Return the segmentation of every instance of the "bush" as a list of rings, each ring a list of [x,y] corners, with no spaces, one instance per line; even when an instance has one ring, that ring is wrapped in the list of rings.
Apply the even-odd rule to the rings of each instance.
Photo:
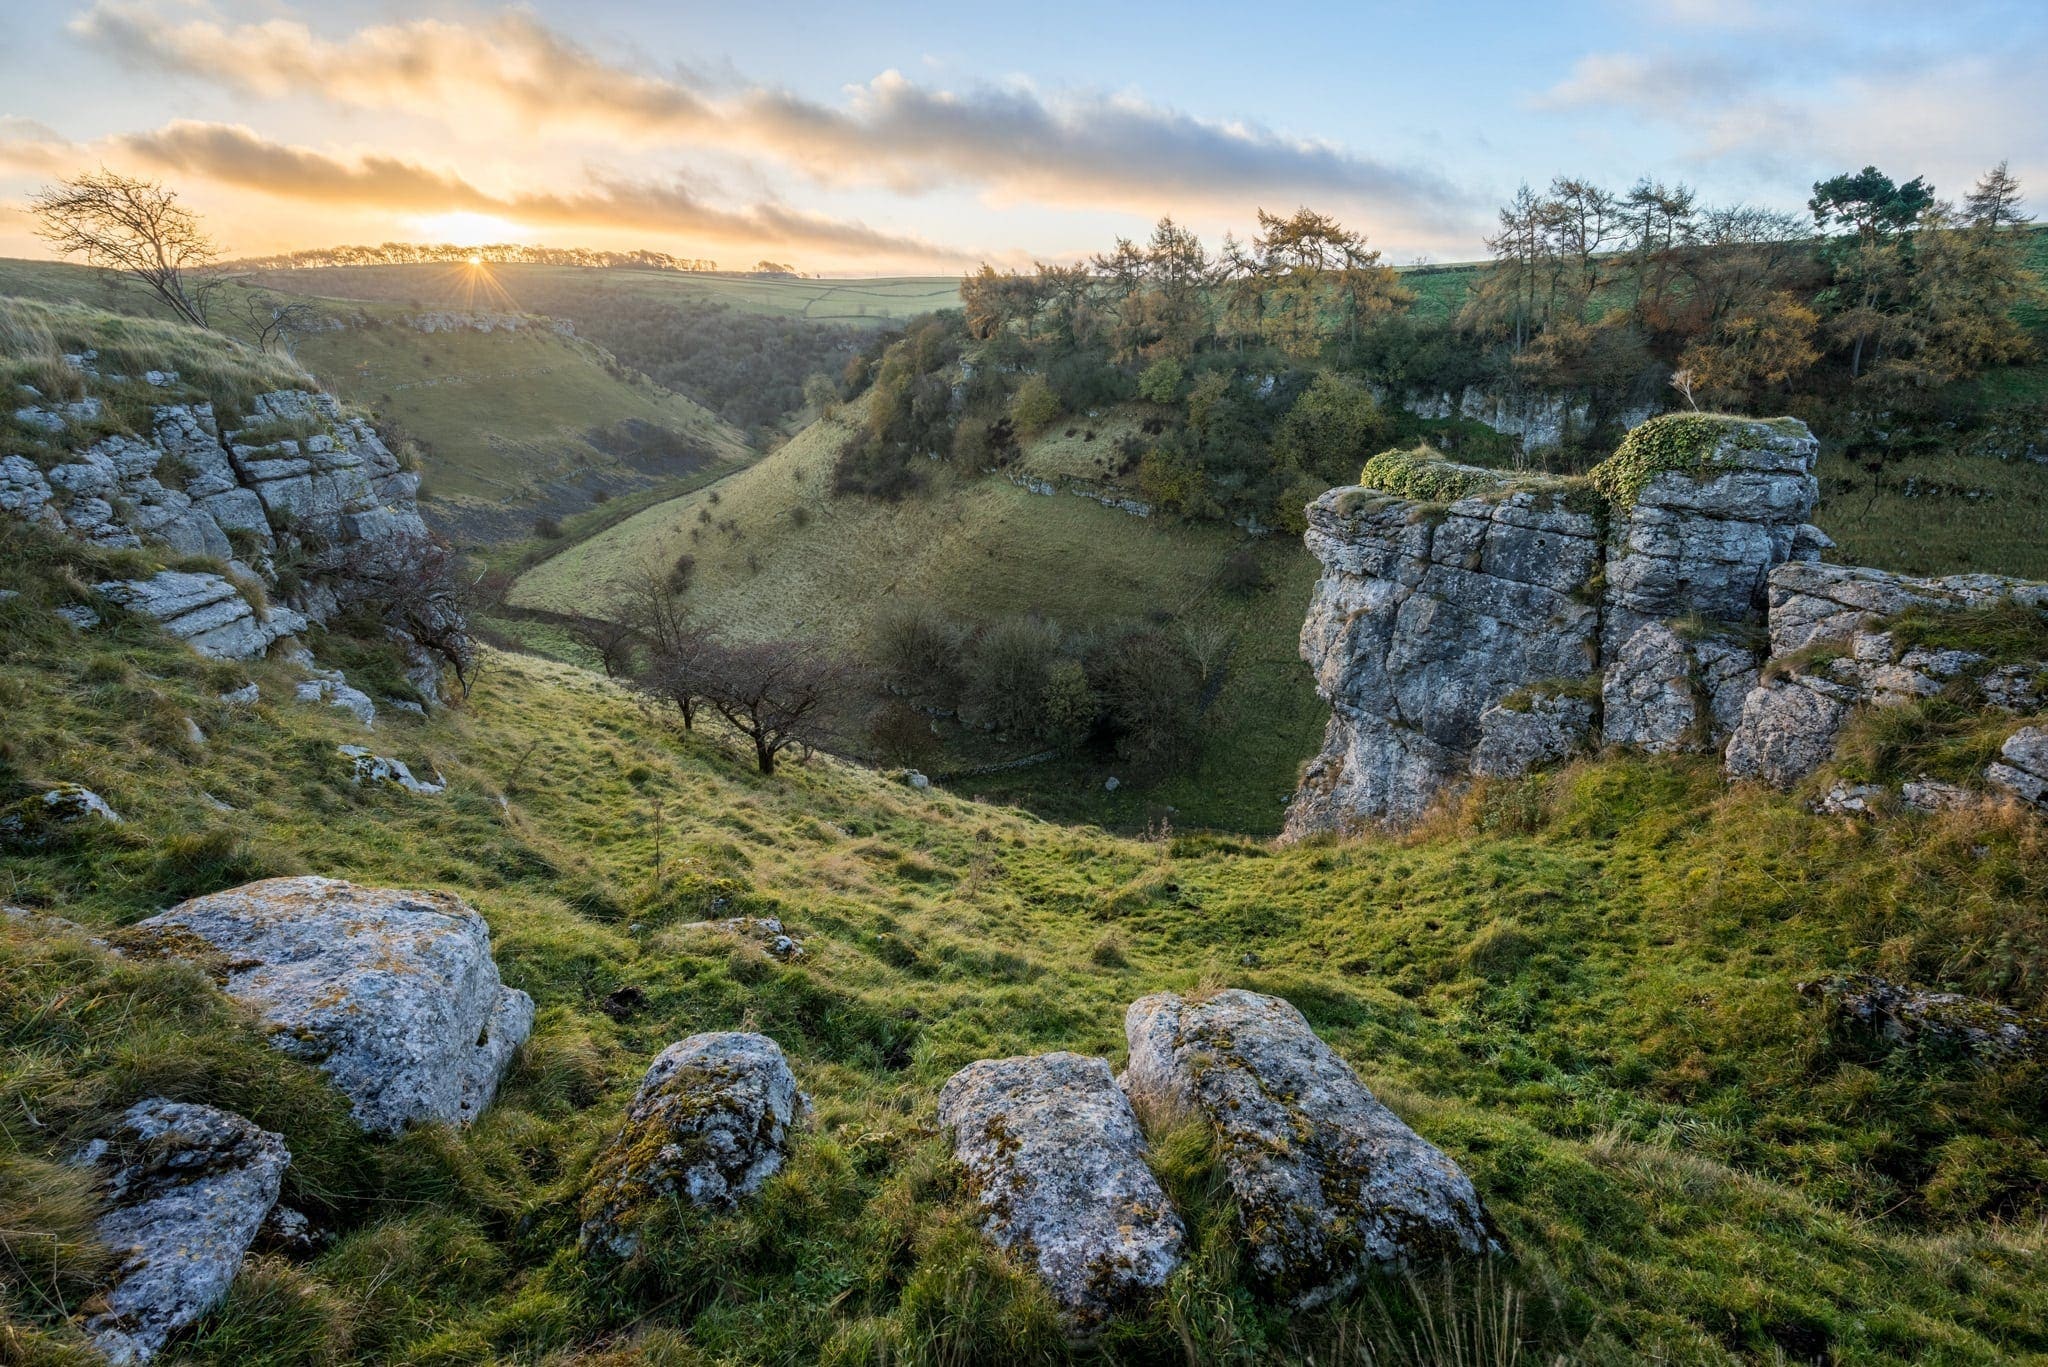
[[[1052,669],[1060,655],[1061,637],[1057,627],[1041,619],[1020,617],[1003,620],[984,630],[976,640],[967,665],[964,703],[979,719],[1007,732],[1038,735],[1045,721],[1044,704]]]
[[[1138,381],[1138,395],[1153,403],[1166,404],[1176,401],[1185,376],[1185,369],[1181,361],[1172,357],[1164,357],[1154,363],[1143,372]]]
[[[1269,583],[1265,570],[1255,553],[1249,549],[1238,549],[1225,558],[1219,577],[1219,584],[1226,592],[1247,596],[1264,589]]]
[[[1185,757],[1195,739],[1201,681],[1201,667],[1176,631],[1153,625],[1132,625],[1112,634],[1093,652],[1090,677],[1104,704],[1107,724],[1118,755],[1138,765],[1158,769]]]
[[[1348,480],[1362,453],[1386,438],[1389,426],[1372,396],[1358,380],[1325,371],[1300,395],[1280,423],[1272,445],[1276,462],[1325,479],[1330,486]]]
[[[1073,749],[1085,743],[1094,728],[1099,708],[1082,663],[1072,659],[1059,659],[1048,671],[1041,701],[1040,736],[1049,743],[1063,749]]]
[[[929,602],[899,600],[886,605],[871,624],[868,654],[870,661],[890,685],[936,702],[949,704],[957,697],[961,683],[961,656],[965,631]]]
[[[688,553],[682,553],[677,556],[667,577],[668,586],[673,593],[680,594],[686,592],[693,582],[696,568],[696,557]]]
[[[891,700],[877,711],[868,724],[868,740],[876,757],[890,763],[902,765],[921,761],[937,749],[939,742],[927,717],[915,708],[899,700]]]
[[[535,519],[533,526],[534,534],[545,540],[559,540],[564,534],[560,521],[553,516],[543,516]]]
[[[1025,380],[1012,397],[1009,410],[1009,415],[1017,430],[1024,435],[1034,435],[1050,424],[1060,411],[1059,402],[1045,378],[1034,374]]]

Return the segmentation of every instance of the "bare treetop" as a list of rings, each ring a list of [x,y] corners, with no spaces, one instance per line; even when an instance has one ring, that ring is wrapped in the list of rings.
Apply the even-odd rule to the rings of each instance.
[[[40,220],[36,232],[61,254],[106,270],[128,274],[144,282],[181,320],[207,327],[205,297],[209,283],[202,274],[220,253],[194,213],[178,203],[178,195],[159,183],[125,176],[102,169],[48,185],[30,198],[30,211]]]

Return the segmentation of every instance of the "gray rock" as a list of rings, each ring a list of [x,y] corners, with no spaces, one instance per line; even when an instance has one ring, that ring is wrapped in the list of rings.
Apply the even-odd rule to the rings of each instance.
[[[1985,769],[1985,778],[1991,784],[2036,807],[2048,808],[2048,726],[2027,726],[2016,731],[2001,745],[2000,758]]]
[[[103,1173],[107,1209],[97,1226],[100,1239],[122,1259],[102,1310],[84,1325],[99,1350],[114,1364],[145,1363],[161,1350],[170,1336],[201,1318],[224,1298],[259,1227],[275,1203],[290,1156],[282,1139],[237,1115],[210,1107],[155,1098],[127,1110],[113,1135],[94,1142],[80,1158]]]
[[[1918,779],[1902,784],[1900,797],[1902,805],[1912,811],[1928,814],[1971,807],[1981,801],[1980,795],[1963,786],[1922,776]]]
[[[130,929],[137,945],[183,955],[198,941],[215,957],[227,992],[255,1009],[270,1027],[273,1045],[319,1066],[351,1101],[356,1121],[372,1133],[395,1133],[416,1122],[468,1123],[489,1103],[514,1053],[531,1030],[535,1008],[526,993],[504,987],[491,956],[488,926],[474,910],[450,894],[358,887],[347,882],[315,877],[270,879],[183,903]]]
[[[1558,762],[1586,748],[1593,732],[1594,708],[1589,699],[1537,693],[1523,709],[1495,705],[1480,715],[1480,739],[1471,758],[1471,772],[1480,777],[1514,778]]]
[[[781,1167],[788,1149],[790,1129],[798,1123],[805,1105],[781,1049],[766,1036],[738,1031],[699,1034],[670,1045],[654,1060],[627,1111],[625,1122],[594,1164],[581,1206],[581,1243],[626,1258],[638,1249],[649,1210],[674,1196],[697,1206],[728,1206],[755,1190]]]
[[[1746,698],[1739,721],[1724,751],[1724,766],[1730,777],[1760,781],[1781,788],[1790,786],[1825,762],[1856,698],[1855,690],[1807,676],[1796,675],[1760,683]]]
[[[674,928],[678,932],[712,932],[752,939],[761,944],[771,956],[787,961],[803,958],[806,954],[802,942],[786,932],[784,925],[778,918],[742,916],[717,920],[706,920],[679,924]]]
[[[0,842],[28,848],[40,847],[59,837],[69,828],[100,823],[120,825],[124,819],[96,792],[76,784],[58,784],[39,793],[19,800],[0,813]]]
[[[1918,605],[1942,608],[1980,606],[2006,599],[2048,609],[2048,584],[1989,575],[1959,575],[1936,578],[1915,578],[1865,567],[1792,562],[1772,570],[1768,588],[1771,653],[1785,654],[1816,644],[1846,641],[1881,619]]]
[[[330,705],[347,711],[367,728],[374,728],[377,715],[376,705],[369,696],[345,682],[336,670],[315,679],[299,683],[295,691],[296,699],[303,703]]]
[[[52,614],[75,630],[82,631],[90,630],[100,625],[102,620],[99,614],[90,607],[81,604],[63,605],[52,609]]]
[[[417,779],[402,761],[374,754],[364,747],[344,744],[336,752],[352,762],[352,782],[359,786],[366,781],[374,783],[388,783],[418,795],[439,795],[445,791],[446,783],[437,772],[434,783]]]
[[[921,772],[914,770],[906,772],[905,781],[908,786],[919,791],[929,790],[932,781]]]
[[[1887,1043],[1900,1046],[1931,1045],[1995,1062],[2036,1057],[2048,1051],[2048,1023],[2024,1016],[1999,1004],[1958,994],[1910,988],[1871,974],[1853,972],[1795,985],[1800,994],[1818,999],[1836,1016]]]
[[[1867,815],[1876,811],[1886,797],[1886,790],[1879,785],[1835,783],[1810,808],[1817,813],[1829,815]]]
[[[1154,1104],[1198,1110],[1213,1125],[1252,1271],[1298,1308],[1320,1304],[1348,1290],[1372,1267],[1425,1264],[1446,1256],[1499,1251],[1489,1220],[1471,1183],[1456,1164],[1377,1101],[1344,1060],[1315,1035],[1299,1011],[1282,999],[1230,989],[1195,1003],[1167,993],[1143,998],[1128,1008],[1125,1025],[1130,1051],[1125,1090]]]
[[[952,1076],[939,1094],[938,1119],[953,1135],[955,1157],[967,1169],[970,1193],[982,1212],[982,1229],[994,1242],[1034,1267],[1062,1308],[1086,1327],[1121,1309],[1138,1306],[1162,1288],[1183,1256],[1184,1228],[1144,1160],[1146,1144],[1130,1104],[1103,1059],[1059,1053],[976,1062]]]
[[[260,615],[231,580],[216,573],[194,573],[165,570],[146,580],[109,581],[95,586],[96,591],[114,603],[159,621],[168,633],[183,640],[202,655],[219,659],[249,659],[261,656],[274,641],[307,628],[305,619],[291,609],[277,608]]]
[[[232,707],[254,706],[259,700],[260,696],[258,685],[253,681],[241,687],[218,695],[219,700],[222,704]]]
[[[22,455],[0,456],[0,509],[23,520],[44,525],[61,524],[61,518],[51,505],[53,490],[42,470]]]

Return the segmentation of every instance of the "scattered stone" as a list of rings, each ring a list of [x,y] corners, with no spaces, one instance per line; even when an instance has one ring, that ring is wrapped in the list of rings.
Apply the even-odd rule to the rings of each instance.
[[[1886,796],[1886,789],[1880,785],[1835,783],[1810,808],[1817,813],[1831,815],[1867,815],[1876,811]]]
[[[2032,1058],[2048,1051],[2048,1022],[2024,1016],[2003,1005],[1958,994],[1910,988],[1871,974],[1851,973],[1796,984],[1797,992],[1818,999],[1839,1016],[1893,1045],[1930,1044],[1990,1061]]]
[[[1034,1265],[1058,1303],[1085,1328],[1121,1309],[1139,1305],[1162,1288],[1184,1253],[1185,1229],[1144,1160],[1145,1142],[1129,1102],[1103,1059],[1058,1052],[1031,1057],[978,1061],[957,1073],[943,1086],[938,1103],[939,1123],[953,1131],[955,1156],[968,1172],[969,1190],[982,1212],[982,1229],[994,1242]]]
[[[220,694],[218,699],[222,704],[233,707],[254,706],[259,700],[260,694],[258,686],[255,682],[250,682],[239,688]]]
[[[2048,808],[2048,727],[2028,726],[2017,731],[2002,744],[1999,760],[1986,767],[1985,777],[1990,783],[2037,807]]]
[[[151,369],[144,372],[143,379],[145,383],[153,387],[168,387],[176,385],[179,381],[179,373],[174,370],[161,370]]]
[[[314,704],[324,703],[345,710],[369,729],[374,729],[377,711],[374,701],[366,694],[346,683],[337,671],[331,671],[331,677],[322,677],[299,683],[295,691],[298,702]]]
[[[1906,783],[1901,786],[1901,802],[1907,809],[1924,814],[1966,808],[1981,801],[1980,795],[1960,785],[1923,777]]]
[[[723,919],[681,923],[674,928],[679,932],[706,931],[728,934],[759,941],[771,956],[787,961],[805,957],[806,953],[800,940],[788,934],[779,918],[743,916]]]
[[[914,789],[920,791],[929,790],[932,781],[923,773],[912,769],[905,775],[905,782]]]
[[[99,1236],[122,1260],[101,1312],[87,1320],[84,1328],[111,1364],[147,1363],[174,1333],[198,1320],[224,1298],[252,1241],[276,1200],[290,1156],[281,1138],[234,1114],[207,1106],[155,1098],[131,1106],[111,1137],[94,1141],[78,1160],[103,1172],[108,1209],[98,1222]]]
[[[392,784],[417,795],[439,795],[445,791],[447,784],[437,772],[433,783],[417,779],[402,761],[374,754],[364,747],[355,745],[344,745],[337,748],[337,753],[353,762],[352,782],[359,787],[365,781]]]
[[[123,818],[96,792],[76,784],[60,784],[20,800],[0,814],[0,842],[27,848],[39,847],[64,834],[67,829],[93,823],[123,824]]]
[[[337,879],[302,877],[265,880],[186,902],[121,933],[125,949],[200,958],[230,994],[254,1008],[271,1028],[275,1047],[319,1066],[351,1101],[356,1120],[369,1132],[391,1134],[423,1121],[468,1124],[488,1105],[513,1055],[531,1030],[535,1007],[526,993],[503,986],[491,954],[488,926],[470,906],[449,894],[360,887]]]
[[[86,605],[66,605],[51,609],[54,615],[78,631],[88,631],[100,625],[102,619],[96,611]]]
[[[597,1159],[581,1205],[583,1246],[597,1246],[618,1257],[629,1257],[639,1248],[644,1220],[652,1208],[672,1195],[696,1206],[729,1206],[754,1191],[783,1165],[792,1129],[805,1106],[781,1049],[766,1035],[713,1031],[671,1044],[652,1064],[627,1111],[625,1123]]]
[[[1117,777],[1112,775],[1105,779],[1103,786],[1104,792],[1114,792],[1118,790],[1121,785],[1121,780]]]
[[[207,741],[206,735],[193,718],[186,716],[181,719],[184,738],[190,744],[196,746],[203,746]]]
[[[1213,1125],[1252,1269],[1281,1297],[1299,1308],[1321,1304],[1351,1288],[1371,1267],[1423,1264],[1451,1255],[1499,1251],[1492,1226],[1471,1183],[1457,1165],[1376,1100],[1345,1061],[1317,1037],[1299,1011],[1285,1000],[1233,989],[1194,1003],[1168,993],[1142,998],[1128,1009],[1125,1025],[1131,1055],[1123,1086],[1133,1097],[1201,1112]]]

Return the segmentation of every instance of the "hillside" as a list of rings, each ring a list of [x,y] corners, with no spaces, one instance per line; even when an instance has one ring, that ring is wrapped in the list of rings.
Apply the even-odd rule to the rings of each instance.
[[[1222,662],[1221,680],[1205,714],[1203,744],[1194,765],[1162,779],[1133,782],[1130,769],[1104,760],[1063,762],[963,779],[965,791],[1029,803],[1039,811],[1133,829],[1158,821],[1267,834],[1276,832],[1301,759],[1313,750],[1324,720],[1296,651],[1299,615],[1313,579],[1314,563],[1293,539],[1249,539],[1233,528],[1130,515],[1047,483],[1074,475],[1105,488],[1115,435],[1139,425],[1130,412],[1053,428],[999,475],[942,480],[933,493],[895,503],[832,494],[832,463],[863,406],[858,402],[809,428],[755,466],[717,484],[645,511],[542,562],[519,579],[510,600],[516,607],[601,612],[607,585],[625,586],[649,566],[664,574],[683,554],[696,558],[689,603],[698,618],[734,639],[799,638],[860,655],[879,609],[903,601],[929,601],[972,623],[1035,614],[1080,631],[1155,613],[1200,633]],[[938,771],[967,769],[1033,752],[1030,744],[1002,747],[954,731]],[[1226,558],[1248,546],[1263,570],[1265,586],[1247,594],[1218,583]]]
[[[317,1073],[277,1052],[189,965],[120,959],[36,915],[0,925],[0,1035],[9,1050],[4,1131],[7,1342],[29,1361],[71,1361],[63,1316],[93,1285],[87,1203],[61,1157],[138,1096],[164,1094],[232,1107],[285,1137],[293,1156],[285,1194],[329,1241],[309,1254],[259,1256],[180,1352],[187,1361],[1058,1362],[1071,1356],[1033,1282],[981,1243],[931,1110],[939,1083],[970,1059],[1057,1047],[1120,1055],[1123,1004],[1148,991],[1239,985],[1287,996],[1392,1106],[1469,1170],[1513,1254],[1496,1272],[1388,1283],[1326,1313],[1281,1315],[1242,1282],[1199,1132],[1155,1133],[1154,1166],[1193,1222],[1200,1251],[1159,1306],[1119,1326],[1092,1351],[1111,1360],[1438,1360],[1405,1334],[1514,1335],[1538,1358],[2003,1362],[2044,1351],[2038,1069],[1974,1071],[1844,1034],[1792,987],[1819,973],[1864,966],[1996,995],[2038,1012],[2048,849],[2037,820],[1989,810],[1848,824],[1756,790],[1725,793],[1710,764],[1612,759],[1489,790],[1413,838],[1275,849],[1229,840],[1132,841],[1057,826],[822,759],[764,780],[716,729],[684,736],[590,673],[529,658],[490,655],[465,708],[380,722],[373,744],[449,782],[439,797],[352,784],[333,747],[365,736],[342,712],[292,703],[288,665],[207,663],[128,618],[80,637],[46,610],[101,552],[12,532],[0,568],[6,783],[85,782],[126,818],[6,861],[5,901],[105,932],[189,895],[289,871],[456,891],[486,915],[506,980],[537,998],[540,1021],[497,1102],[478,1124],[379,1142],[355,1131]],[[738,1213],[683,1216],[642,1259],[617,1267],[575,1253],[572,1210],[592,1156],[652,1053],[685,1032],[745,1026],[780,1039],[816,1109],[786,1169]],[[748,940],[682,923],[739,912],[783,917],[806,956],[778,964]],[[245,681],[259,690],[253,708],[218,701]]]
[[[333,303],[322,305],[329,326],[296,339],[296,358],[334,392],[372,413],[396,444],[407,443],[423,479],[423,511],[432,525],[466,543],[487,545],[530,537],[539,518],[560,518],[589,509],[594,499],[675,490],[724,472],[752,457],[744,437],[693,402],[625,371],[598,347],[532,319],[506,318],[491,299],[426,310]],[[43,262],[0,261],[0,309],[7,296],[83,304],[117,313],[156,318],[146,292],[107,280],[94,270]],[[238,285],[229,285],[218,308],[228,335],[246,333]]]

